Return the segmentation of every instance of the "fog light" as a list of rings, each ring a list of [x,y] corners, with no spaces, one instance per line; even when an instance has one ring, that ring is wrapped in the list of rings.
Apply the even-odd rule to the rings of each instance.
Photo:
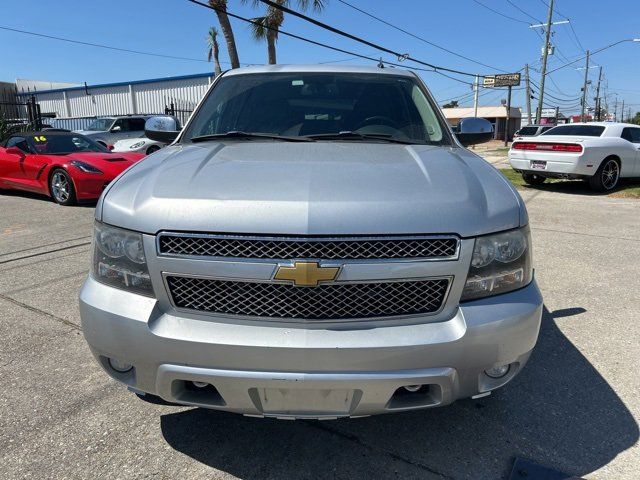
[[[116,371],[121,373],[125,373],[129,371],[133,368],[133,365],[113,358],[108,358],[108,362],[111,368]]]
[[[193,385],[198,388],[206,388],[209,384],[205,382],[192,381]]]
[[[489,369],[485,370],[485,372],[489,377],[497,379],[500,378],[504,377],[509,371],[510,367],[510,365],[503,365],[499,366],[495,366]]]
[[[415,392],[419,391],[422,386],[423,385],[411,385],[407,386],[404,386],[404,389],[410,392]]]

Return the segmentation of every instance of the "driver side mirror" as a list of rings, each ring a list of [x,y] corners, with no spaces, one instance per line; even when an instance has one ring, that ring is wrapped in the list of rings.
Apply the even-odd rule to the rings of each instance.
[[[7,154],[19,156],[22,159],[24,159],[26,155],[25,152],[20,149],[16,147],[10,147],[5,150]]]
[[[119,132],[123,129],[122,128],[121,126],[115,126],[110,130],[112,133]]]
[[[173,142],[179,134],[181,129],[178,121],[175,117],[169,116],[156,116],[148,119],[145,123],[145,136],[150,139],[153,140],[168,144]]]
[[[459,142],[464,146],[474,145],[490,141],[493,137],[493,126],[488,120],[476,117],[470,117],[468,118],[462,118],[458,123],[454,130],[456,136]]]

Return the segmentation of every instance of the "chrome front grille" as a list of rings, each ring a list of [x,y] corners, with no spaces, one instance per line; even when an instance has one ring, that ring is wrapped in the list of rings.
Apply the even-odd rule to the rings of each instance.
[[[458,238],[448,236],[426,237],[384,237],[362,238],[356,237],[328,238],[250,237],[198,234],[161,233],[158,238],[158,250],[161,255],[223,257],[283,260],[300,259],[350,260],[363,259],[410,259],[414,258],[444,260],[456,259],[458,250]]]
[[[325,284],[315,287],[297,287],[293,285],[269,282],[251,282],[231,281],[174,275],[166,275],[166,281],[169,292],[175,307],[216,314],[303,320],[328,320],[351,319],[437,313],[444,303],[450,282],[448,278],[408,281],[357,283],[339,283]]]

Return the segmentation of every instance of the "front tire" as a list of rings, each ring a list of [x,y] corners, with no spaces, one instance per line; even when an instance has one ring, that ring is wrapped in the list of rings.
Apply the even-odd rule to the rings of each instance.
[[[49,185],[50,193],[54,201],[59,204],[65,206],[76,205],[76,195],[74,186],[71,178],[68,172],[60,168],[55,168],[50,176]]]
[[[605,192],[612,191],[618,184],[620,176],[620,164],[617,159],[610,157],[602,162],[595,174],[588,179],[590,188],[599,192]]]
[[[522,176],[524,182],[530,185],[534,186],[538,186],[543,184],[546,180],[546,178],[536,174],[528,173],[523,173]]]

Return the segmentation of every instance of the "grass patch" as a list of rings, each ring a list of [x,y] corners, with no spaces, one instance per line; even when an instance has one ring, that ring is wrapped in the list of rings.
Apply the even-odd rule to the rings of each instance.
[[[510,168],[499,170],[513,185],[520,189],[529,189],[571,194],[592,195],[603,195],[619,198],[635,198],[640,199],[640,179],[635,179],[631,180],[627,179],[622,179],[616,189],[608,194],[602,194],[592,191],[586,182],[578,180],[547,179],[545,183],[539,186],[531,186],[526,184],[522,178],[522,175]]]

